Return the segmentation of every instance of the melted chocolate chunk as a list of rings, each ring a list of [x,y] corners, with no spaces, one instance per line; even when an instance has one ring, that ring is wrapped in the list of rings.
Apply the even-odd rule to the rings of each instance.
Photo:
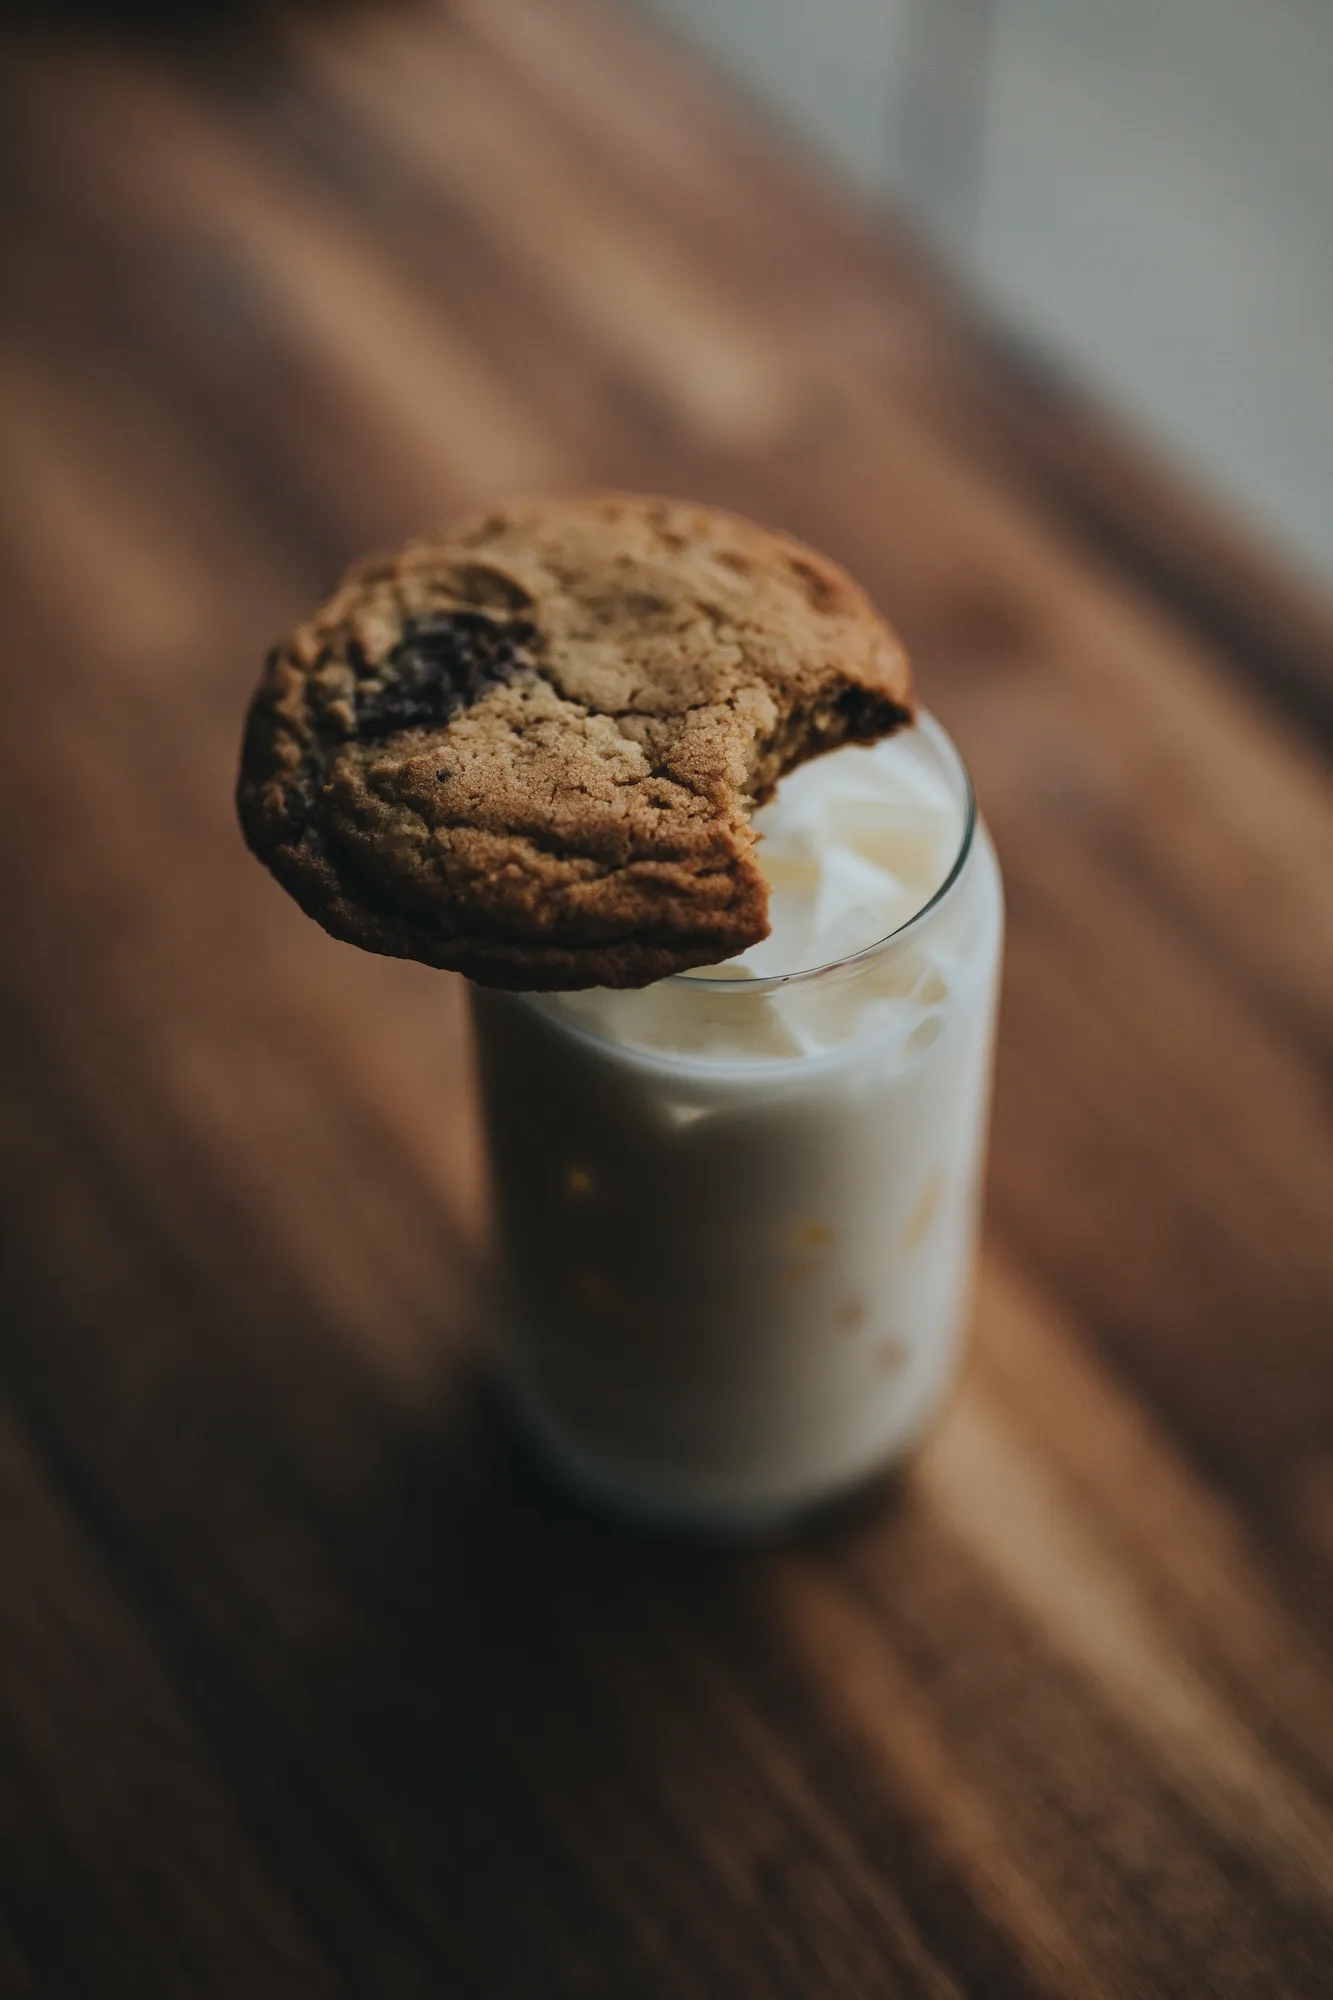
[[[494,618],[482,612],[469,610],[421,615],[407,621],[402,637],[375,670],[376,681],[357,690],[356,698],[357,728],[362,738],[382,738],[406,729],[439,727],[495,687],[507,683],[533,664],[533,648],[539,634],[528,620]]]

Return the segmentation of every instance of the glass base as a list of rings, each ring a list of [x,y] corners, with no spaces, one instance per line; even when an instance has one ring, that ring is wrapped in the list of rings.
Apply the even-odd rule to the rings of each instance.
[[[654,1473],[610,1467],[577,1444],[517,1375],[505,1372],[500,1387],[520,1429],[540,1461],[557,1482],[596,1508],[648,1529],[732,1542],[760,1542],[777,1538],[813,1514],[850,1499],[892,1473],[913,1457],[933,1423],[934,1407],[870,1455],[825,1478],[785,1493],[751,1498],[686,1489]]]

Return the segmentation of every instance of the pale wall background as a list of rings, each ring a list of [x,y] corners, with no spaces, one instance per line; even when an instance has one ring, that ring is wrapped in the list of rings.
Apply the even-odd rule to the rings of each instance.
[[[864,190],[903,203],[1015,327],[1073,369],[1309,569],[1333,585],[1333,0],[630,0],[706,51]]]

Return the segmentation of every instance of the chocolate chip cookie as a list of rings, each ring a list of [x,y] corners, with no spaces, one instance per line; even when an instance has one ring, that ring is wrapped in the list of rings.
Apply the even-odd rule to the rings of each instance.
[[[729,957],[768,934],[767,896],[748,816],[790,768],[848,741],[870,742],[912,719],[910,674],[902,646],[849,577],[802,544],[712,509],[665,500],[613,495],[529,502],[496,509],[354,568],[334,596],[273,651],[249,711],[237,801],[247,842],[298,902],[332,934],[376,951],[458,970],[480,983],[520,989],[633,986]]]

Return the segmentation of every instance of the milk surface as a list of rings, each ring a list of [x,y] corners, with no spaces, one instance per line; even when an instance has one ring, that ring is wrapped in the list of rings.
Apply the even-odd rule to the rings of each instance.
[[[684,975],[692,990],[683,994],[675,979],[635,992],[592,991],[560,996],[549,1004],[569,1020],[622,1045],[714,1063],[787,1061],[826,1052],[853,1037],[925,1030],[929,1012],[947,997],[939,975],[949,954],[940,940],[930,961],[918,953],[895,956],[855,977],[793,978],[862,954],[908,923],[946,882],[965,834],[968,802],[928,728],[903,732],[869,749],[852,746],[798,768],[754,818],[761,866],[770,887],[770,936],[725,964]],[[745,980],[754,988],[743,995],[730,989]]]
[[[515,1397],[549,1453],[570,1476],[623,1507],[712,1529],[761,1527],[850,1485],[905,1451],[930,1421],[952,1380],[962,1346],[975,1231],[1002,920],[998,870],[955,752],[938,726],[924,716],[918,727],[869,749],[845,748],[794,772],[754,820],[771,892],[771,936],[727,964],[636,991],[530,995],[472,991],[508,1310],[505,1359]]]
[[[961,803],[932,753],[929,739],[910,729],[867,749],[853,746],[800,767],[781,784],[775,798],[754,815],[761,866],[770,887],[771,935],[729,963],[758,977],[804,971],[851,956],[875,944],[918,912],[947,878],[963,834]]]

